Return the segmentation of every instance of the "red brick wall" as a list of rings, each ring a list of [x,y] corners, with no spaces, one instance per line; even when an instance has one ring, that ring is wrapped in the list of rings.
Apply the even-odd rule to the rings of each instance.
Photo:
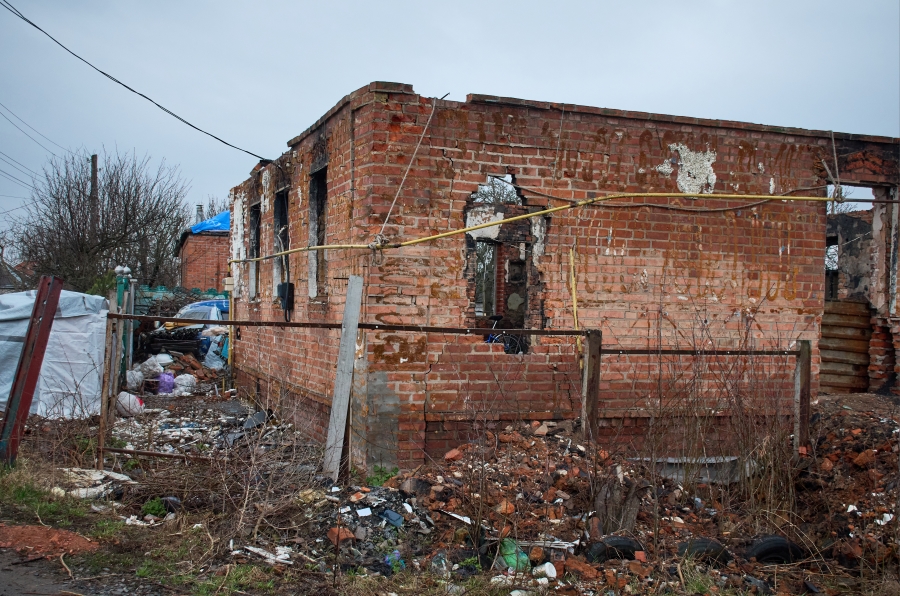
[[[820,162],[832,154],[829,133],[475,96],[462,103],[416,96],[409,85],[374,83],[347,97],[310,129],[294,139],[280,161],[291,186],[291,247],[308,244],[308,181],[312,165],[328,152],[328,243],[370,243],[379,232],[433,106],[436,111],[383,234],[390,240],[406,240],[464,227],[471,194],[492,175],[513,175],[516,183],[567,200],[624,192],[678,193],[677,177],[687,166],[657,167],[688,156],[669,147],[680,144],[693,153],[713,151],[716,193],[779,193],[802,188],[801,195],[824,196],[825,174]],[[813,339],[813,378],[818,370],[818,339],[824,289],[825,204],[810,202],[652,198],[619,198],[614,204],[553,213],[546,221],[543,246],[533,232],[528,250],[529,288],[527,326],[564,329],[574,327],[569,254],[573,250],[580,326],[603,330],[604,348],[793,348],[795,339]],[[353,454],[360,463],[412,466],[457,441],[480,416],[496,420],[570,418],[580,413],[580,378],[570,338],[536,337],[529,355],[503,354],[500,345],[485,345],[480,338],[369,332],[359,334],[352,412]],[[365,287],[361,320],[389,324],[484,326],[474,315],[470,241],[459,235],[376,255],[369,251],[332,251],[327,254],[329,287],[325,296],[306,298],[307,254],[291,255],[291,271],[297,281],[296,320],[340,322],[347,276],[363,275]],[[718,358],[700,365],[691,357],[667,358],[604,358],[601,414],[611,421],[649,416],[663,386],[663,404],[675,408],[695,390],[695,405],[709,415],[727,414],[729,406],[714,389],[730,368]],[[290,379],[318,404],[330,403],[339,334],[309,330],[272,331],[247,328],[235,346],[236,366],[247,374]],[[835,135],[841,161],[841,178],[848,182],[897,183],[896,140]],[[741,366],[747,373],[733,396],[767,414],[792,412],[792,363],[758,358]],[[261,184],[262,170],[234,190],[237,206],[263,201],[263,254],[273,253],[270,200],[281,175],[270,165],[268,186]],[[271,260],[260,266],[261,294],[251,302],[242,293],[236,308],[239,317],[278,319],[282,313],[271,305]],[[564,204],[526,191],[526,210]],[[328,416],[321,408],[309,415]]]
[[[220,292],[224,290],[224,278],[228,276],[229,238],[227,234],[217,234],[202,233],[189,235],[185,240],[180,250],[181,266],[180,286],[190,290],[196,288],[204,291],[213,288]]]

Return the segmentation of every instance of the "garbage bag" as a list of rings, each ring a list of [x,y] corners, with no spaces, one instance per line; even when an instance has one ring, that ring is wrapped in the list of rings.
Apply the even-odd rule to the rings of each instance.
[[[155,356],[156,361],[161,365],[159,366],[165,367],[173,363],[175,359],[171,355],[162,353]]]
[[[137,392],[141,390],[144,378],[143,373],[139,370],[126,371],[127,389],[132,392]]]
[[[530,561],[528,555],[521,550],[516,542],[509,538],[505,538],[500,543],[499,553],[506,567],[514,569],[516,571],[525,571],[531,569]]]
[[[175,387],[175,376],[171,373],[164,373],[159,376],[158,394],[169,394],[173,392]]]
[[[140,370],[145,379],[155,379],[163,372],[163,368],[157,360],[156,357],[150,357],[145,362],[140,365]]]
[[[191,395],[196,388],[197,384],[196,377],[189,374],[182,374],[175,377],[175,392],[179,395]]]
[[[124,417],[130,417],[142,414],[144,411],[144,402],[138,397],[130,393],[122,391],[117,397],[117,402],[116,407],[119,414]]]

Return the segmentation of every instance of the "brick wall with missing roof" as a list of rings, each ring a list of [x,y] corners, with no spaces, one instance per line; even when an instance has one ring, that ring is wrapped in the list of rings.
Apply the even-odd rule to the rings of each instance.
[[[224,278],[228,276],[229,245],[230,241],[227,234],[200,233],[188,235],[181,248],[180,255],[181,262],[180,285],[190,290],[195,288],[205,290],[212,288],[220,292],[224,290]]]
[[[491,176],[511,175],[525,189],[525,210],[564,203],[528,192],[529,188],[565,199],[634,191],[658,192],[775,193],[807,188],[799,194],[824,196],[825,173],[820,161],[832,155],[829,133],[475,96],[462,103],[418,97],[408,85],[374,83],[348,96],[309,130],[291,141],[291,150],[279,160],[290,180],[291,247],[309,243],[309,177],[312,164],[327,152],[328,174],[327,243],[370,243],[378,233],[434,105],[435,113],[384,232],[389,240],[405,240],[464,227],[473,192]],[[684,199],[623,199],[608,205],[554,213],[528,239],[528,326],[551,328],[573,327],[569,253],[573,252],[580,326],[603,330],[605,347],[702,349],[789,348],[796,339],[813,340],[813,379],[818,366],[818,338],[824,287],[825,204],[809,202]],[[570,418],[579,415],[580,378],[571,338],[536,337],[529,355],[508,354],[480,338],[366,331],[358,339],[351,423],[353,458],[361,464],[413,466],[465,436],[479,416],[492,418],[482,428],[516,419]],[[347,276],[364,276],[363,322],[487,327],[474,313],[471,238],[455,237],[377,254],[367,251],[330,251],[327,255],[327,289],[316,299],[306,297],[309,260],[303,252],[290,258],[297,289],[295,320],[340,322]],[[734,361],[723,357],[628,357],[604,357],[600,410],[609,422],[643,418],[696,389],[694,405],[718,416],[737,406],[720,388]],[[235,346],[236,366],[250,375],[290,379],[325,414],[333,386],[339,338],[338,331],[245,329]],[[835,134],[842,180],[868,184],[897,184],[897,141]],[[739,396],[771,416],[792,412],[792,363],[778,357],[745,359],[741,366],[759,381]],[[270,208],[275,166],[265,166],[234,191],[245,207],[259,200],[263,211],[262,255],[273,252]],[[240,295],[237,315],[268,320],[282,317],[272,303],[272,265],[260,265],[260,294],[252,300]],[[269,186],[261,185],[263,169],[270,171]]]

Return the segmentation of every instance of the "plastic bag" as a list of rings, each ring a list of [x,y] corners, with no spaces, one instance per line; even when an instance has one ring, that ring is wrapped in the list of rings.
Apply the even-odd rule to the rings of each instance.
[[[188,395],[192,394],[196,387],[197,381],[193,375],[187,374],[183,374],[175,377],[176,394],[181,395]]]
[[[162,353],[155,356],[156,361],[161,365],[159,366],[165,367],[173,363],[175,359],[171,355]]]
[[[523,552],[515,541],[509,538],[505,538],[500,543],[499,555],[506,567],[514,569],[516,571],[522,571],[529,570],[531,566],[528,555]]]
[[[139,370],[126,371],[127,389],[132,392],[137,392],[141,390],[144,378],[143,373]]]
[[[144,402],[138,397],[132,394],[122,391],[117,397],[116,409],[119,414],[124,417],[130,417],[142,414],[144,411]]]
[[[174,391],[175,383],[175,379],[173,373],[164,373],[159,376],[159,381],[158,394],[169,394]]]
[[[141,364],[139,368],[145,379],[155,379],[163,372],[163,368],[155,357],[151,357]]]

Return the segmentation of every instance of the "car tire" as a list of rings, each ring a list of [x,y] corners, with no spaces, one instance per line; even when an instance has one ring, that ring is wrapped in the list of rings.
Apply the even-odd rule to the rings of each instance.
[[[690,558],[725,565],[733,559],[732,556],[725,546],[714,540],[706,538],[695,538],[678,544],[678,553],[681,558]]]
[[[634,560],[636,552],[644,550],[643,546],[635,540],[627,537],[617,536],[609,536],[590,546],[586,552],[586,557],[589,562],[594,563],[603,562],[612,559],[621,559]]]
[[[792,563],[804,557],[804,550],[798,545],[781,536],[764,536],[754,542],[744,555],[748,559],[755,558],[758,563],[779,564],[783,564]]]

